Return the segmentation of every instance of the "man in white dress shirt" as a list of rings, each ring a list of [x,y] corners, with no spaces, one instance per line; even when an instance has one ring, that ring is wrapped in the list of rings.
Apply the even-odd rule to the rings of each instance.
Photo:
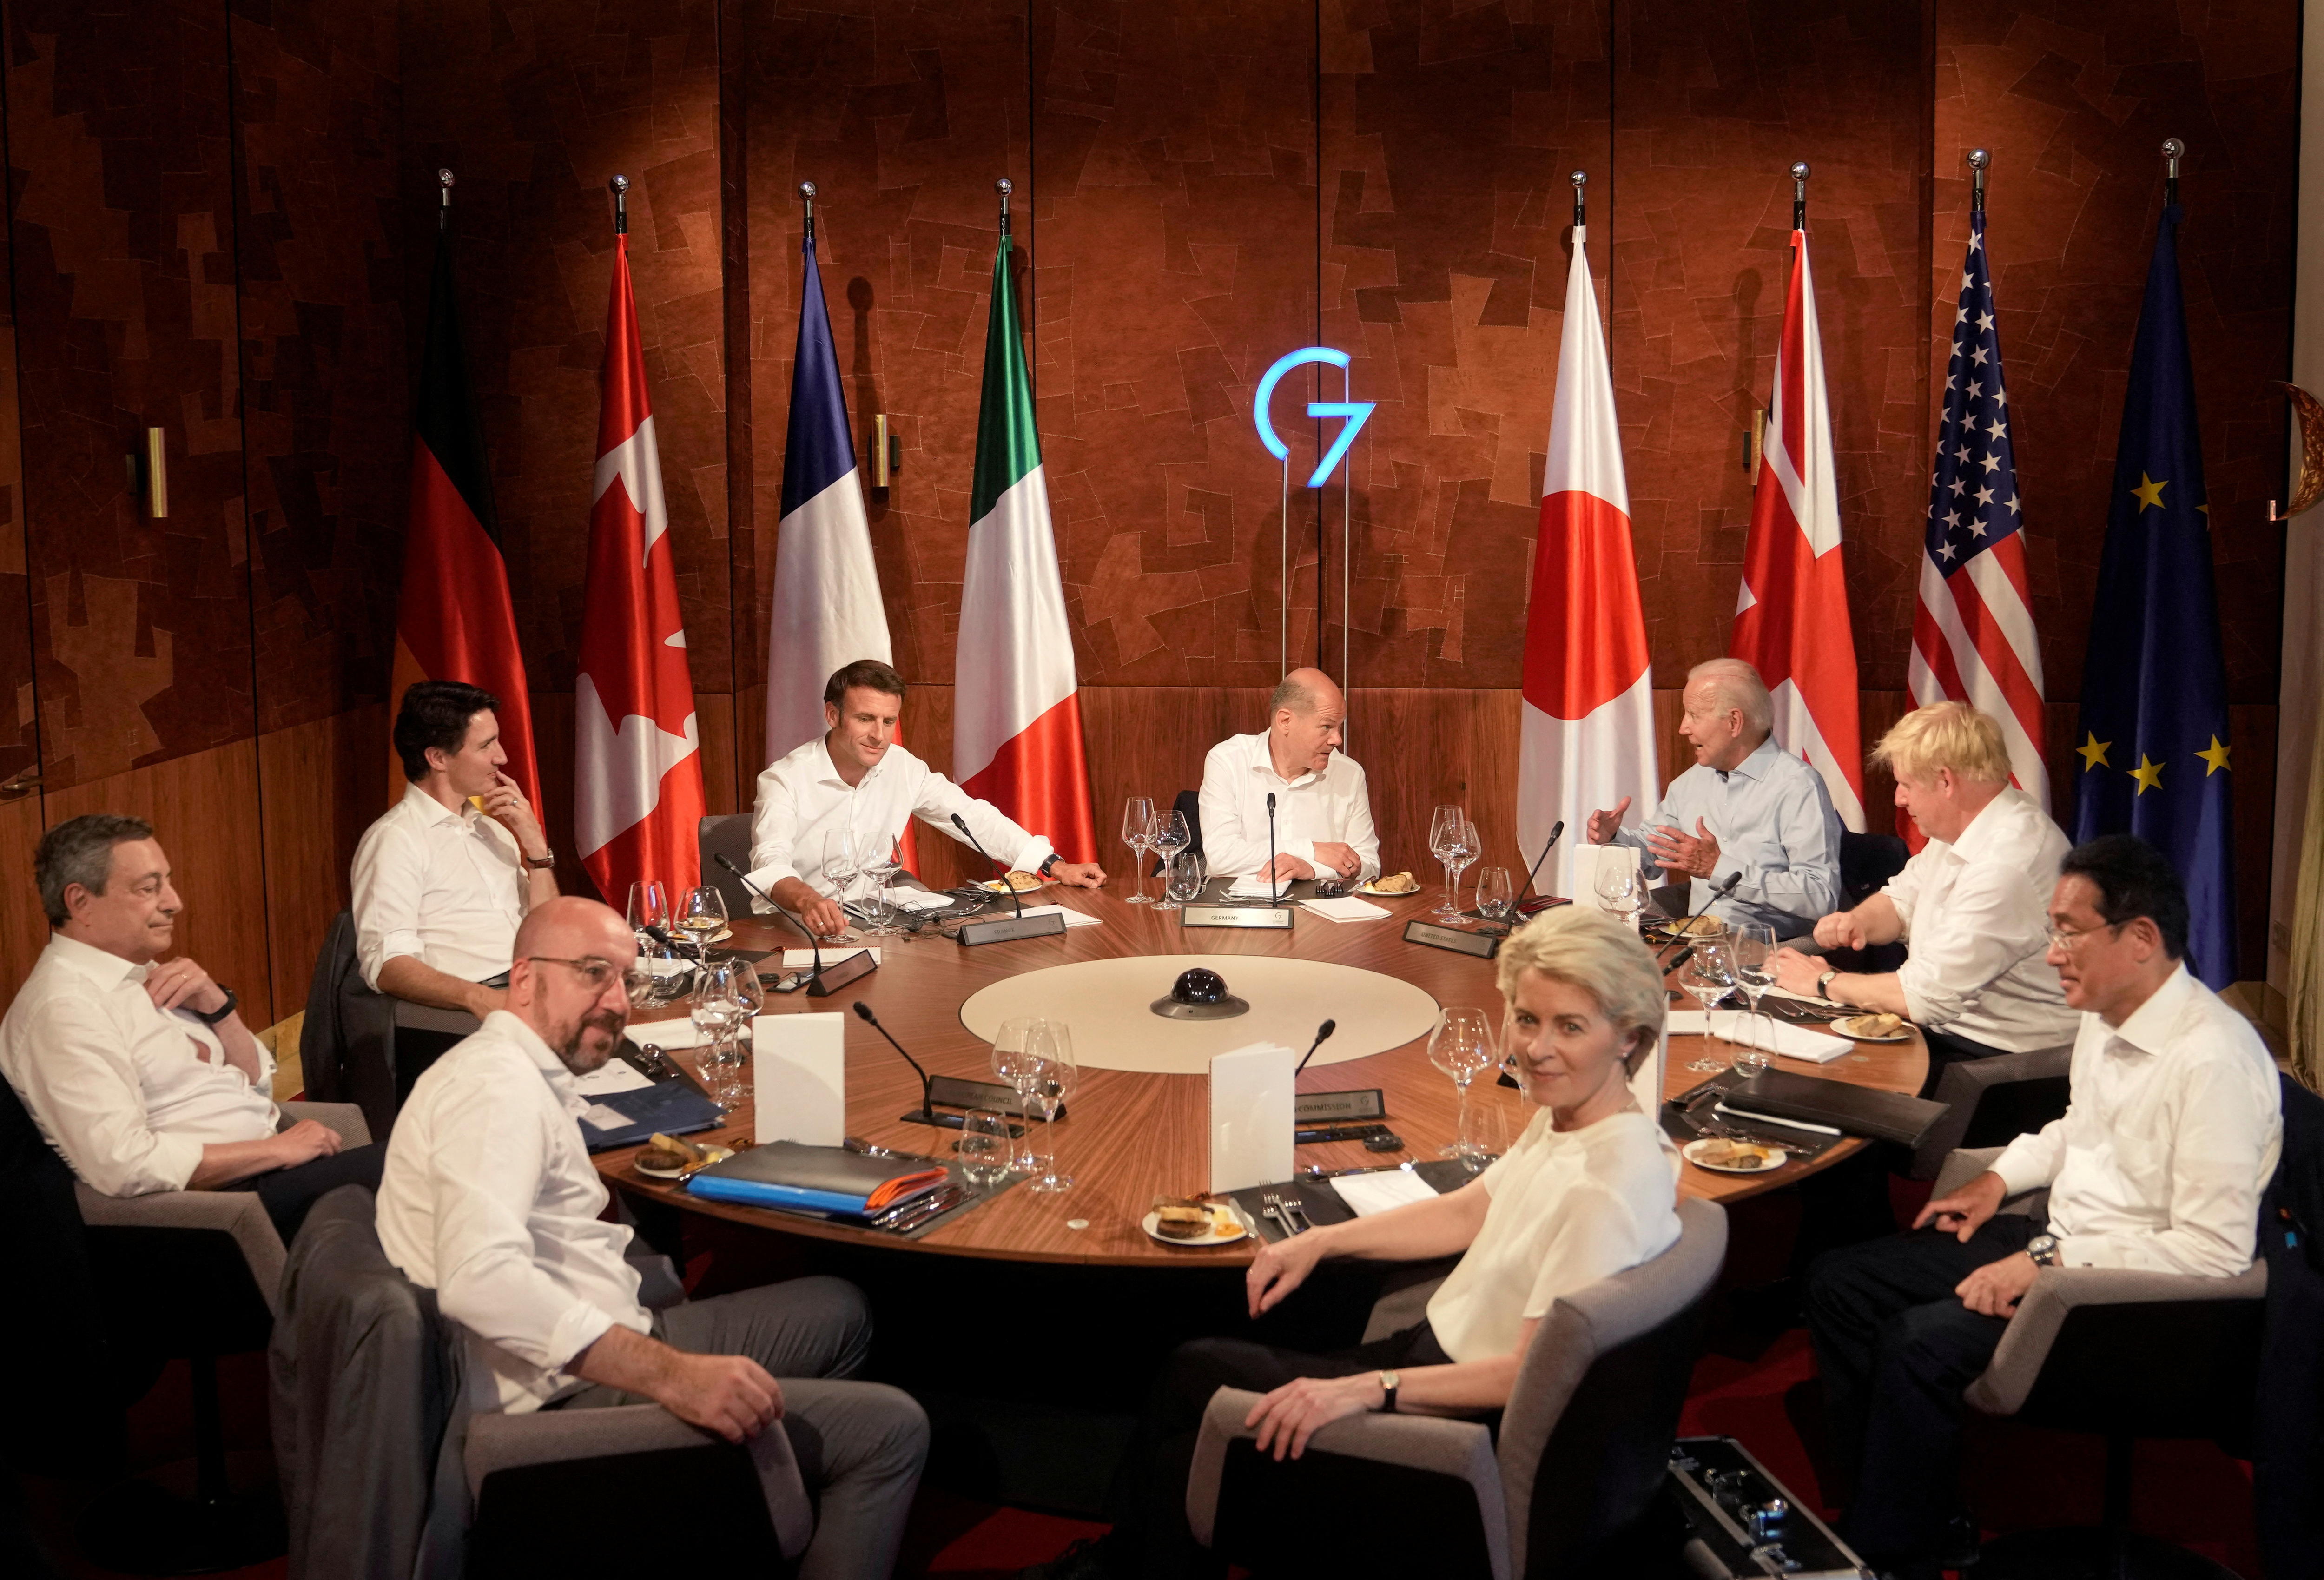
[[[907,683],[890,665],[868,659],[846,665],[828,679],[825,693],[825,734],[797,747],[759,774],[752,834],[751,881],[825,938],[840,935],[846,924],[838,901],[841,885],[829,868],[835,834],[853,841],[855,860],[885,855],[915,816],[962,845],[971,844],[950,821],[957,814],[994,860],[1080,888],[1102,887],[1107,875],[1098,864],[1064,862],[1047,837],[1026,831],[991,805],[970,796],[900,744],[897,738]]]
[[[440,1312],[465,1330],[470,1378],[507,1412],[656,1402],[681,1419],[739,1443],[781,1422],[816,1508],[816,1529],[798,1570],[802,1577],[876,1580],[890,1571],[927,1445],[927,1418],[908,1395],[881,1385],[844,1381],[869,1354],[872,1318],[859,1291],[837,1278],[807,1278],[650,1312],[639,1303],[640,1272],[626,1260],[632,1231],[605,1217],[609,1196],[585,1148],[575,1079],[604,1067],[622,1037],[630,1008],[623,974],[635,958],[635,938],[621,916],[595,901],[571,896],[537,905],[517,931],[506,1005],[420,1076],[397,1121],[377,1201],[376,1224],[383,1252],[408,1279],[437,1292]]]
[[[2274,1170],[2282,1141],[2281,1093],[2275,1067],[2254,1029],[2184,967],[2188,905],[2180,880],[2160,852],[2133,836],[2094,839],[2066,855],[2046,916],[2047,958],[2078,1017],[2068,1113],[2037,1132],[2018,1136],[1986,1174],[1923,1208],[1911,1233],[1828,1253],[1810,1270],[1805,1308],[1832,1428],[1834,1455],[1856,1478],[1842,1531],[1868,1560],[1902,1576],[1935,1575],[1954,1512],[1961,1392],[1987,1366],[2015,1307],[2043,1267],[2109,1268],[2227,1278],[2251,1266],[2261,1194]],[[2007,1197],[2048,1186],[2047,1220],[1995,1214]]]
[[[1766,922],[1779,940],[1804,936],[1840,902],[1840,823],[1820,772],[1780,749],[1773,738],[1774,703],[1755,667],[1739,659],[1720,658],[1694,666],[1683,688],[1681,732],[1694,748],[1695,763],[1670,782],[1658,807],[1632,829],[1620,827],[1631,799],[1591,814],[1586,835],[1592,845],[1618,844],[1643,850],[1670,881],[1689,880],[1692,911],[1712,888],[1736,879],[1730,894],[1710,904],[1711,914],[1724,919]]]
[[[1268,728],[1259,733],[1233,736],[1212,747],[1205,759],[1198,804],[1202,843],[1208,871],[1213,875],[1291,880],[1333,876],[1363,882],[1379,875],[1380,861],[1364,771],[1341,749],[1348,706],[1339,687],[1323,671],[1309,667],[1286,674],[1269,698]],[[1268,796],[1276,800],[1271,864]]]
[[[2034,800],[2009,784],[2009,762],[1999,725],[1965,702],[1949,701],[1908,712],[1882,739],[1873,755],[1895,773],[1895,799],[1930,841],[1884,889],[1853,910],[1826,917],[1815,926],[1815,941],[1827,948],[1859,948],[1904,938],[1911,956],[1893,974],[1841,974],[1820,957],[1785,949],[1775,956],[1777,983],[1786,990],[1908,1018],[1921,1026],[1929,1051],[1928,1095],[1949,1063],[2056,1046],[2073,1039],[2079,1022],[2046,959],[2048,900],[2070,842]]]
[[[486,1015],[503,1003],[496,983],[510,968],[513,937],[527,909],[557,895],[553,858],[534,811],[513,780],[502,771],[506,762],[492,694],[458,681],[416,682],[404,692],[392,736],[409,783],[403,797],[365,831],[354,860],[352,888],[359,966],[364,982],[380,992],[420,1003]]]
[[[115,1197],[187,1189],[241,1189],[257,1192],[287,1243],[312,1201],[338,1184],[377,1181],[383,1154],[376,1145],[341,1151],[337,1133],[310,1119],[286,1127],[271,1095],[274,1060],[240,1020],[235,995],[188,956],[169,958],[182,902],[150,824],[140,818],[90,814],[60,823],[43,836],[33,857],[36,880],[54,932],[0,1024],[0,1067],[48,1141],[89,1187]]]

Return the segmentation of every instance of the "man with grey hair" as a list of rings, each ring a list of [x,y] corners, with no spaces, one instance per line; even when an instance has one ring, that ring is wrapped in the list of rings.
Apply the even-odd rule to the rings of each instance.
[[[1744,660],[1721,657],[1693,667],[1683,694],[1682,733],[1694,748],[1696,763],[1670,782],[1658,807],[1632,829],[1621,826],[1631,799],[1591,814],[1586,833],[1593,845],[1620,844],[1643,850],[1670,881],[1689,881],[1691,911],[1717,886],[1736,879],[1731,893],[1711,905],[1711,913],[1725,919],[1766,922],[1779,939],[1801,937],[1839,907],[1840,825],[1821,777],[1805,762],[1784,753],[1772,739],[1773,703],[1759,673]]]
[[[274,1060],[238,1017],[236,995],[183,954],[170,959],[181,901],[151,825],[137,818],[88,814],[51,827],[35,849],[34,873],[53,935],[0,1023],[0,1068],[48,1141],[86,1185],[119,1197],[185,1188],[255,1191],[287,1242],[314,1200],[342,1183],[376,1183],[384,1154],[377,1145],[341,1151],[337,1132],[310,1119],[280,1128],[282,1117],[271,1096]]]
[[[1270,697],[1268,728],[1220,742],[1206,756],[1200,792],[1201,840],[1212,875],[1258,876],[1277,881],[1333,876],[1360,882],[1377,876],[1381,867],[1364,771],[1342,751],[1347,703],[1339,687],[1319,670],[1305,667],[1286,675]],[[1275,803],[1270,858],[1269,797]]]

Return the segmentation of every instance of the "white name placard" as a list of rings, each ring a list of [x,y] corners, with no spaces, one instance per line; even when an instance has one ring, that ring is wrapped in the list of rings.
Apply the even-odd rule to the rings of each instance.
[[[1210,1190],[1222,1192],[1288,1179],[1292,1174],[1296,1052],[1281,1044],[1260,1043],[1213,1057],[1210,1062],[1211,1128]]]
[[[837,1012],[761,1015],[754,1019],[752,1067],[756,1142],[788,1141],[812,1145],[838,1146],[845,1137],[844,1015]]]

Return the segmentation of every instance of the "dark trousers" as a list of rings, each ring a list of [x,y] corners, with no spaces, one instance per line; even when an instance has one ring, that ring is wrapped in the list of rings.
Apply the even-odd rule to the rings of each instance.
[[[1965,1389],[1987,1366],[2006,1327],[2006,1319],[1979,1316],[1966,1308],[1953,1290],[1974,1270],[2024,1250],[2043,1224],[2029,1215],[1992,1217],[1964,1244],[1949,1233],[1924,1229],[1831,1252],[1809,1270],[1803,1306],[1826,1403],[1834,1461],[1854,1478],[1841,1533],[1876,1565],[1936,1557],[1948,1520],[1958,1509],[1958,1448]]]
[[[1923,1028],[1923,1034],[1928,1055],[1927,1072],[1919,1096],[1932,1098],[1946,1068],[1953,1064],[2004,1055],[2010,1051],[1949,1032]]]
[[[221,1188],[256,1193],[287,1248],[294,1238],[310,1206],[323,1196],[342,1185],[359,1184],[376,1191],[380,1183],[386,1149],[383,1143],[374,1142],[309,1160],[306,1163],[254,1176]]]
[[[1350,1350],[1324,1355],[1282,1349],[1242,1340],[1213,1338],[1185,1343],[1173,1353],[1149,1395],[1143,1418],[1113,1482],[1107,1509],[1115,1527],[1107,1545],[1118,1568],[1151,1579],[1223,1575],[1224,1564],[1195,1544],[1185,1513],[1188,1476],[1202,1419],[1213,1394],[1223,1386],[1265,1392],[1302,1377],[1333,1378],[1380,1370],[1451,1363],[1427,1322],[1417,1326]]]

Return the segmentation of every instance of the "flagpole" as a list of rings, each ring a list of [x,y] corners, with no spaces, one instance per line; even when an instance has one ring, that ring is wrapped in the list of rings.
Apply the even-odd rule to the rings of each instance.
[[[1806,202],[1806,184],[1811,173],[1811,167],[1806,162],[1794,162],[1789,168],[1789,173],[1794,184],[1794,230],[1803,231],[1805,227]]]
[[[1970,150],[1966,160],[1972,169],[1971,212],[1973,216],[1983,216],[1986,205],[1987,173],[1991,159],[1989,152],[1982,148]]]
[[[614,234],[618,236],[626,236],[629,228],[626,209],[626,195],[631,184],[626,176],[616,174],[611,178],[608,185],[613,195],[614,213]]]
[[[2186,144],[2175,136],[2165,140],[2162,145],[2161,152],[2166,164],[2165,185],[2165,207],[2175,207],[2178,203],[2179,163],[2185,152]]]
[[[818,191],[816,183],[810,180],[798,183],[798,191],[804,203],[803,251],[812,253],[815,243],[815,200]]]
[[[441,168],[436,172],[440,189],[438,225],[439,232],[448,229],[448,218],[452,189],[456,179],[453,171],[447,168]]]

